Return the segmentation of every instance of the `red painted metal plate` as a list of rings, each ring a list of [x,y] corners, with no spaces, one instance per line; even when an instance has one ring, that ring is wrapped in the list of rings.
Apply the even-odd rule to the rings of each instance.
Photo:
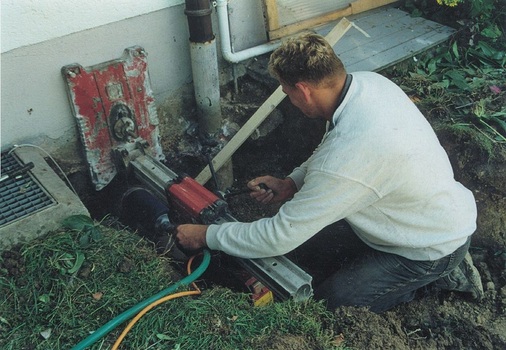
[[[78,64],[69,65],[62,67],[62,73],[67,86],[67,90],[72,110],[76,119],[92,181],[96,190],[100,190],[112,181],[118,171],[114,157],[115,150],[125,148],[133,149],[141,141],[145,141],[150,147],[142,148],[144,152],[160,160],[164,158],[159,139],[158,122],[154,98],[150,85],[146,55],[145,51],[139,46],[125,49],[122,58],[85,68]]]

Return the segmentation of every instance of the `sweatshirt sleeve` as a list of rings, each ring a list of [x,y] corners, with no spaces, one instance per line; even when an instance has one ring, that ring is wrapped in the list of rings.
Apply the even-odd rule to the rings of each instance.
[[[300,190],[304,184],[305,178],[308,171],[308,164],[310,164],[315,154],[317,154],[318,150],[325,139],[325,135],[320,144],[309,158],[299,166],[294,169],[287,177],[292,179],[294,182],[297,188],[297,190]],[[328,125],[327,128],[328,130]]]
[[[292,171],[287,177],[288,177],[293,180],[293,181],[297,187],[297,190],[300,190],[304,184],[304,178],[306,177],[307,169],[307,165],[309,161],[309,159],[303,163]]]
[[[291,178],[294,182],[297,188],[297,190],[300,190],[304,183],[304,179],[306,174],[306,168],[305,168],[301,166],[294,169],[291,174],[290,173],[287,177]]]
[[[246,258],[260,258],[285,254],[299,246],[326,226],[343,218],[350,213],[377,200],[377,195],[374,191],[360,183],[321,172],[313,172],[304,179],[304,184],[294,198],[283,205],[275,216],[258,220],[250,223],[233,222],[209,226],[207,232],[206,239],[209,249],[220,250],[230,255]]]

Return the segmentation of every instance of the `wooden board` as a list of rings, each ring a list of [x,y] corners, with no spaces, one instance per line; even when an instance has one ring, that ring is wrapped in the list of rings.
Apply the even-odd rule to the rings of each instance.
[[[277,4],[277,0],[264,0],[264,5],[266,16],[267,24],[267,28],[279,28],[279,16]]]

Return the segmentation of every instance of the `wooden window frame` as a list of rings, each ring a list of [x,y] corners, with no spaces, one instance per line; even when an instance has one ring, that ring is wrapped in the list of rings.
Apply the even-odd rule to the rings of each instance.
[[[279,22],[277,0],[264,0],[264,5],[266,17],[267,31],[269,40],[274,40],[297,33],[297,32],[333,21],[343,17],[352,15],[390,4],[399,1],[397,0],[357,0],[353,1],[346,7],[295,23],[281,26]]]

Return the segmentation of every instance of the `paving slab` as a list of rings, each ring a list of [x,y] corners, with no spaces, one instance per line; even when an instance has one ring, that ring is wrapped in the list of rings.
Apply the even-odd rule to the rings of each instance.
[[[421,17],[413,17],[408,13],[390,5],[351,16],[346,18],[354,23],[360,30],[352,27],[334,47],[335,52],[340,58],[349,72],[362,71],[380,71],[425,51],[449,39],[455,31],[454,29]],[[248,72],[255,78],[267,81],[271,79],[267,72],[267,66],[269,54],[254,60],[248,67]],[[313,29],[317,33],[325,35],[337,24],[338,20]]]
[[[13,151],[13,155],[23,164],[33,163],[33,167],[26,175],[29,179],[13,193],[17,196],[14,205],[29,207],[38,204],[38,198],[26,198],[25,194],[29,187],[34,187],[41,193],[49,198],[46,205],[26,215],[18,217],[11,221],[4,222],[0,227],[0,251],[9,249],[18,244],[27,242],[61,227],[62,221],[66,218],[73,215],[84,215],[89,216],[89,212],[79,198],[56,173],[47,162],[39,149],[25,146],[17,148]],[[5,198],[0,197],[0,206],[6,207],[8,200]],[[3,181],[0,186],[7,186],[7,181]]]

